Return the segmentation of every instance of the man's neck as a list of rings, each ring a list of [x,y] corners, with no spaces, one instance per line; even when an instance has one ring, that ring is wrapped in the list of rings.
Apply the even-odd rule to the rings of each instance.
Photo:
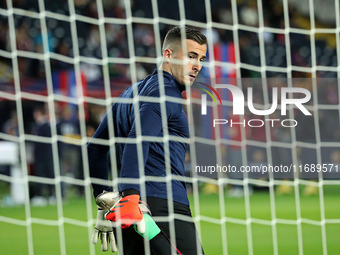
[[[166,63],[162,62],[159,68],[159,70],[165,71],[172,75],[169,65]]]

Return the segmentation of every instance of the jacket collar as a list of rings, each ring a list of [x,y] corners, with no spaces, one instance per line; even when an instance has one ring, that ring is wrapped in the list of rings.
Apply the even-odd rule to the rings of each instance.
[[[186,86],[177,82],[175,78],[169,73],[163,70],[161,70],[155,69],[152,74],[153,75],[157,74],[160,70],[161,71],[163,72],[163,76],[167,78],[173,82],[181,93],[186,89]]]

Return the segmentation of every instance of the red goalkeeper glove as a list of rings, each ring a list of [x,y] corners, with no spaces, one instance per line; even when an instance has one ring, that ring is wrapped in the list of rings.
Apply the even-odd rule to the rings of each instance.
[[[133,224],[137,224],[137,228],[139,232],[144,233],[145,231],[145,224],[143,218],[143,214],[139,208],[139,204],[140,196],[136,194],[132,194],[134,195],[129,195],[124,197],[114,206],[110,209],[110,211],[106,214],[106,218],[111,221],[120,221],[123,229],[130,227]]]

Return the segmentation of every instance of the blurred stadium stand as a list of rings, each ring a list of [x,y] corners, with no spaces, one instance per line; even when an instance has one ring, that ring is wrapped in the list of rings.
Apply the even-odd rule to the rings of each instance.
[[[264,32],[264,46],[265,66],[287,68],[287,52],[291,53],[292,65],[298,67],[312,67],[312,46],[315,42],[315,49],[316,65],[328,67],[335,67],[339,65],[338,60],[335,34],[315,34],[315,40],[311,41],[311,36],[291,31],[289,35],[290,51],[286,49],[286,39],[284,33]],[[253,0],[239,0],[237,8],[240,27],[238,31],[241,63],[261,67],[261,52],[258,34],[244,27],[259,28],[259,20],[257,6],[257,2]],[[45,95],[47,91],[44,62],[30,57],[18,57],[20,80],[20,87],[22,91]],[[32,18],[15,14],[15,19],[17,50],[38,53],[43,53],[40,18]],[[70,21],[47,17],[46,22],[48,33],[49,52],[72,59],[74,53]],[[76,22],[79,55],[89,58],[101,59],[103,55],[99,26],[78,20]],[[105,23],[105,32],[108,57],[120,59],[130,57],[128,45],[127,28],[124,24]],[[152,58],[156,57],[155,38],[152,24],[133,23],[134,48],[136,56]],[[100,98],[105,98],[103,71],[100,65],[79,62],[86,89],[86,96]],[[61,89],[69,89],[74,83],[74,66],[68,62],[58,60],[52,56],[50,61],[55,92]],[[109,69],[111,92],[111,96],[117,96],[127,87],[131,84],[129,65],[110,62]],[[284,29],[285,25],[282,1],[262,0],[264,27]],[[311,28],[309,13],[298,0],[289,1],[289,27],[307,30]],[[217,23],[233,25],[232,9],[229,1],[217,0],[211,0],[212,20]],[[335,126],[321,127],[321,141],[340,141],[339,122],[339,115],[337,110],[323,110],[324,114],[318,114],[323,118],[331,119]],[[325,8],[333,9],[331,1],[315,1],[315,25],[319,28],[335,28],[335,14],[323,15]],[[12,65],[11,59],[1,56],[0,61],[0,90],[15,93]],[[338,84],[330,82],[325,85],[318,85],[318,103],[333,105],[339,104]],[[184,1],[187,19],[205,23],[207,20],[204,0],[188,1]],[[108,18],[124,19],[126,16],[124,0],[115,1],[103,0],[104,16]],[[98,19],[96,0],[74,0],[76,14],[89,18]],[[153,18],[151,0],[132,0],[132,13],[134,17]],[[174,1],[168,9],[168,1],[158,0],[158,8],[160,17],[178,20],[180,16],[178,2]],[[49,12],[66,16],[70,15],[68,0],[45,0],[45,9]],[[12,52],[9,39],[8,17],[0,15],[0,51]],[[234,43],[233,31],[215,28],[214,33],[214,44]],[[13,7],[39,13],[39,6],[37,0],[13,0]],[[15,102],[10,103],[0,97],[0,109],[7,109],[0,119],[0,130],[9,117],[9,108],[15,108]],[[137,78],[141,79],[155,68],[156,64],[137,63]],[[337,71],[317,71],[317,78],[337,78]],[[261,77],[261,73],[243,67],[241,71],[242,77]],[[267,71],[267,77],[278,77],[287,78],[287,72],[279,72]],[[310,78],[312,73],[292,71],[292,77],[303,78]],[[162,38],[169,26],[160,22],[160,33]],[[297,140],[306,141],[304,130],[297,133]],[[6,2],[0,2],[0,8],[7,9]],[[25,121],[31,122],[32,118],[26,117]],[[313,126],[308,126],[313,134]],[[280,133],[274,129],[273,133]],[[24,127],[30,127],[29,123]],[[319,123],[323,123],[321,118]]]

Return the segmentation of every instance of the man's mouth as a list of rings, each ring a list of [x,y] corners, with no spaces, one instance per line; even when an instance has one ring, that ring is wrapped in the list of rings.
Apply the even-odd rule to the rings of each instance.
[[[195,79],[197,77],[195,75],[191,74],[188,76],[192,79]]]

